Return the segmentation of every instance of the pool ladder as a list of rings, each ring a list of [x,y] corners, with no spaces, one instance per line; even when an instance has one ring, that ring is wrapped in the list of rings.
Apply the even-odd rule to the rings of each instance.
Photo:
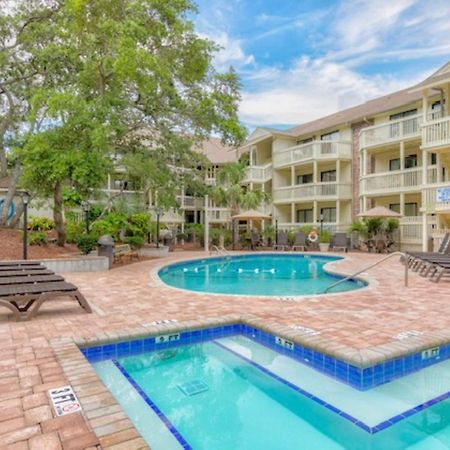
[[[223,246],[219,246],[213,245],[211,248],[210,254],[216,253],[221,256],[230,256],[230,252],[227,251]]]
[[[407,255],[402,252],[398,251],[388,255],[380,260],[367,266],[360,270],[334,283],[327,287],[324,291],[325,294],[331,289],[344,282],[352,279],[363,272],[367,271],[389,259],[395,256],[400,256],[404,258],[405,265],[404,278],[404,286],[408,288],[408,264],[406,263]]]

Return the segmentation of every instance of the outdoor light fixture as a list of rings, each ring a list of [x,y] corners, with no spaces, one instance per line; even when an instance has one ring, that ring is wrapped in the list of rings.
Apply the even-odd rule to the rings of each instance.
[[[323,227],[324,215],[322,214],[320,214],[320,230],[322,234],[323,231]]]
[[[89,232],[89,214],[91,209],[91,205],[89,201],[85,200],[87,201],[83,201],[81,206],[85,214],[85,220],[86,230],[86,234],[90,233]]]
[[[22,200],[23,206],[23,259],[27,261],[28,253],[27,249],[28,245],[28,206],[30,199],[30,195],[27,191],[23,191],[20,195]]]
[[[155,209],[156,215],[156,247],[159,248],[159,235],[160,219],[160,215],[162,214],[162,210],[158,205]]]

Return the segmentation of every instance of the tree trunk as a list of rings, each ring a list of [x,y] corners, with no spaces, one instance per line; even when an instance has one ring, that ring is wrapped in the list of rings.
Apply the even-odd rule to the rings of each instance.
[[[57,231],[57,246],[64,246],[65,242],[65,233],[63,215],[63,202],[62,187],[62,183],[57,182],[54,189],[54,204],[53,211],[56,233]]]
[[[11,223],[17,223],[22,213],[21,209],[17,207],[14,217],[10,218],[8,221],[8,214],[10,206],[16,194],[18,180],[19,180],[21,172],[21,168],[19,164],[16,164],[11,175],[11,179],[6,196],[4,199],[3,207],[0,213],[0,226],[12,226]],[[16,219],[15,217],[15,216],[19,215]]]

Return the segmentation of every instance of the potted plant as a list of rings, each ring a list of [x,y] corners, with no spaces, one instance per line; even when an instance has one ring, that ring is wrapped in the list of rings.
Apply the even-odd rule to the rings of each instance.
[[[327,230],[322,230],[319,234],[319,243],[320,251],[323,252],[327,252],[329,249],[331,237],[329,231]]]

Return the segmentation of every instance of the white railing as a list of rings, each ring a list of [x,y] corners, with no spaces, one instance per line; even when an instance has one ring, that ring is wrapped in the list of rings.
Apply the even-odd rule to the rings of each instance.
[[[187,209],[201,209],[204,205],[204,200],[200,198],[191,196],[183,196],[179,195],[181,196],[177,196],[177,201],[180,206],[180,208]]]
[[[227,222],[231,221],[231,212],[230,208],[222,208],[214,207],[212,208],[208,208],[207,212],[209,222]]]
[[[243,182],[249,182],[264,183],[268,181],[272,178],[272,164],[271,162],[261,166],[248,166],[246,175]]]
[[[420,137],[420,126],[422,119],[422,115],[415,115],[373,126],[367,127],[362,129],[360,134],[361,142],[360,149],[364,148],[416,137]]]
[[[424,123],[422,126],[422,148],[426,149],[435,147],[444,146],[450,146],[450,116]]]
[[[301,223],[283,222],[278,222],[278,229],[287,231],[292,230],[297,230],[303,227],[315,226],[319,231],[321,226],[320,222]],[[331,233],[340,232],[347,232],[350,228],[350,223],[340,223],[340,224],[333,222],[322,222],[323,229],[325,229]]]
[[[427,170],[427,184],[433,184],[437,183],[438,179],[438,177],[437,166],[435,165],[431,166],[429,166]]]
[[[351,198],[351,183],[345,183],[327,182],[325,183],[311,183],[299,185],[275,188],[273,194],[273,201],[277,201],[296,200],[300,201],[305,200],[317,200],[325,198]]]
[[[422,168],[414,168],[412,169],[407,169],[400,171],[390,172],[386,172],[378,174],[373,174],[367,175],[361,178],[361,194],[384,193],[388,193],[394,191],[413,190],[421,185],[422,181]]]
[[[450,182],[449,181],[437,184],[432,187],[426,187],[422,192],[422,200],[423,208],[426,212],[430,214],[440,210],[450,210],[450,202],[443,201],[439,202],[437,200],[437,190],[440,188],[446,188],[450,189]]]
[[[314,141],[307,143],[288,148],[273,154],[273,168],[299,163],[304,161],[313,160],[337,159],[341,158],[350,159],[352,155],[351,143],[346,141]]]
[[[419,244],[422,240],[422,228],[423,224],[422,220],[422,216],[408,216],[400,219],[400,225],[401,241],[413,241]],[[436,217],[427,217],[428,234],[431,234],[436,224]]]

